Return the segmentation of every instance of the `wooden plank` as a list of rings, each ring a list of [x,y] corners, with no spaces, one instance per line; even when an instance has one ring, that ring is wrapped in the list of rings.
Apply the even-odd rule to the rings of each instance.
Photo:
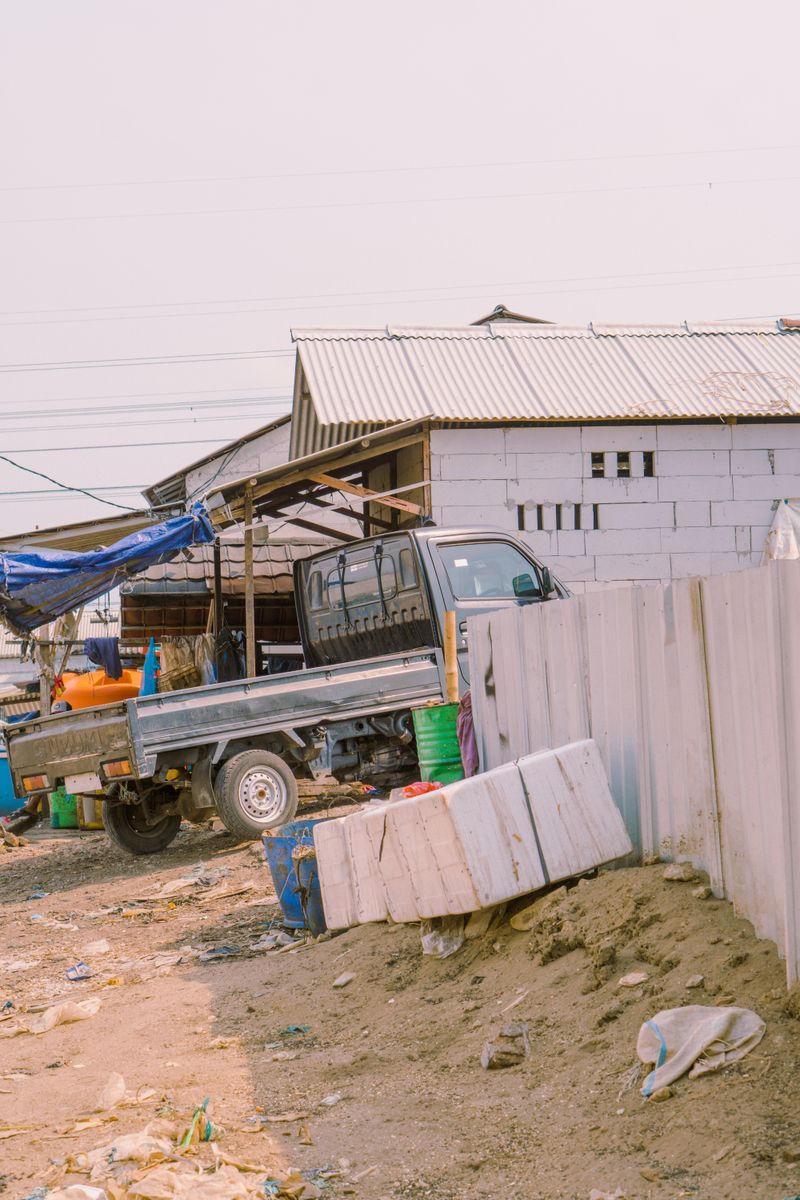
[[[382,493],[378,493],[368,488],[342,480],[321,472],[309,472],[307,477],[318,484],[362,498],[369,501],[378,499],[382,505],[393,508],[406,513],[419,516],[422,512],[421,507],[409,501]]]

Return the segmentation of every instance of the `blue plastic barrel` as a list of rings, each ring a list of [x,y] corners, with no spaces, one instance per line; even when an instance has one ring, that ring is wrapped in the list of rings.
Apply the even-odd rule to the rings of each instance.
[[[265,833],[262,837],[266,859],[284,918],[283,924],[289,928],[307,928],[316,935],[325,931],[326,928],[315,855],[303,858],[295,862],[292,856],[293,849],[300,845],[313,848],[313,827],[323,819],[296,821],[283,826],[274,834]]]
[[[0,747],[0,816],[8,815],[20,807],[24,802],[24,798],[20,799],[15,796],[13,783],[5,746],[3,743]]]

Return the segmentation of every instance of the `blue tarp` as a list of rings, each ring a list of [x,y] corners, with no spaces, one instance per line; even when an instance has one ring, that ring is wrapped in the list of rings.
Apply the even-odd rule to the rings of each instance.
[[[206,510],[197,502],[189,514],[167,520],[125,537],[109,547],[81,553],[43,549],[12,553],[0,553],[0,613],[7,624],[22,633],[31,631],[109,591],[131,576],[154,565],[168,561],[183,548],[212,542],[215,535]]]

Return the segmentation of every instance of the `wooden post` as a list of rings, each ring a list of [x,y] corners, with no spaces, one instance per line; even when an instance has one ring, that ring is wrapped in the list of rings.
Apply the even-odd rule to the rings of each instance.
[[[245,565],[245,629],[246,651],[246,670],[248,678],[254,678],[256,671],[255,621],[254,596],[253,537],[253,499],[252,490],[249,486],[245,494],[244,512],[245,524],[244,546]]]
[[[221,548],[218,536],[213,543],[213,557],[214,579],[213,602],[212,606],[215,638],[219,638],[222,632],[224,616],[223,609],[221,573]]]
[[[457,703],[459,699],[458,668],[456,633],[456,614],[454,610],[449,610],[444,613],[444,647],[446,697],[448,703]]]

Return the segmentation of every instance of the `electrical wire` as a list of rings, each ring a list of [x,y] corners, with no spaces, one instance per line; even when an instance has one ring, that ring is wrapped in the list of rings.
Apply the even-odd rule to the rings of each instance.
[[[80,416],[93,415],[91,416],[170,411],[198,410],[205,411],[216,408],[242,407],[283,405],[292,399],[291,395],[286,394],[282,396],[266,397],[261,396],[242,398],[232,397],[228,399],[175,402],[163,404],[154,403],[117,406],[103,406],[83,408],[29,409],[0,412],[0,421],[13,420],[28,418],[43,418]]]
[[[248,432],[252,432],[252,427],[249,423],[252,419],[251,415],[232,413],[212,416],[170,417],[162,421],[152,419],[148,419],[148,427],[163,425],[179,425],[205,423],[229,424],[231,422],[248,422]],[[7,428],[2,430],[3,435],[39,432],[67,432],[57,425],[51,425],[45,426],[36,425]],[[142,422],[140,418],[132,421],[113,421],[114,430],[122,428],[133,427],[141,429]],[[80,429],[96,429],[98,423],[94,422],[82,424],[70,422],[69,431]]]
[[[98,502],[121,510],[133,512],[140,511],[140,509],[134,508],[111,501],[82,488],[64,484],[43,472],[19,464],[4,455],[0,454],[0,460],[24,472],[36,476],[56,485],[56,489],[60,491],[79,493]],[[121,490],[140,490],[132,486]],[[5,492],[0,495],[8,495],[15,494]]]
[[[54,453],[111,449],[122,448],[147,448],[152,449],[154,443],[150,442],[113,443],[70,445],[51,447],[19,448],[15,447],[10,451],[15,455],[30,453]],[[171,441],[158,441],[159,448],[167,446],[178,446],[200,444],[218,444],[220,438],[202,438]]]
[[[91,189],[107,188],[264,181],[284,179],[296,179],[398,174],[458,170],[495,169],[615,161],[631,161],[724,154],[782,152],[798,150],[800,145],[785,145],[668,151],[633,154],[578,156],[528,160],[492,161],[488,162],[400,166],[275,173],[237,176],[178,177],[157,179],[92,182],[7,185],[0,188],[0,192]]]
[[[246,352],[217,352],[210,354],[151,356],[128,358],[73,360],[58,362],[0,364],[0,373],[13,373],[27,371],[86,369],[212,362],[222,362],[294,356],[294,349]]]
[[[757,184],[798,182],[800,176],[763,177],[626,185],[612,185],[601,187],[557,189],[506,193],[474,193],[446,196],[329,202],[280,205],[149,211],[1,218],[0,225],[19,225],[73,223],[98,221],[155,219],[194,216],[243,215],[263,213],[291,212],[396,207],[425,204],[445,204],[461,202],[526,199],[687,189],[742,186]]]
[[[393,289],[382,292],[352,292],[246,298],[223,300],[165,302],[161,304],[108,306],[115,309],[125,309],[190,306],[279,302],[281,306],[276,308],[266,307],[219,309],[209,312],[120,313],[109,316],[92,316],[76,318],[49,318],[44,320],[0,321],[0,328],[20,326],[83,323],[238,315],[243,313],[303,311],[307,308],[330,309],[370,306],[390,297],[408,297],[391,300],[393,304],[410,304],[479,299],[485,297],[472,295],[430,295],[436,292],[454,293],[472,288],[510,289],[548,284],[658,278],[651,286],[661,286],[662,278],[684,275],[700,275],[717,272],[745,271],[799,267],[799,261],[781,263],[743,264],[715,267],[689,268],[576,277],[557,277],[539,280],[524,280],[463,284],[438,288],[417,288]],[[338,297],[362,297],[359,303],[304,304],[297,308],[286,308],[286,301],[315,301]],[[23,310],[0,312],[0,317],[33,313],[106,311],[102,305],[98,310],[84,309]],[[715,279],[680,281],[689,283],[715,282]],[[609,291],[616,286],[610,283]],[[733,282],[738,278],[728,276]],[[743,278],[765,278],[747,276]]]

